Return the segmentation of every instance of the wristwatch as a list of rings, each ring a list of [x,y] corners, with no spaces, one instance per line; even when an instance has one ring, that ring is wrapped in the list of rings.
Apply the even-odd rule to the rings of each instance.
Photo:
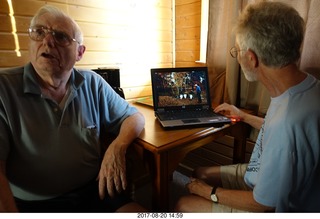
[[[217,188],[214,186],[211,193],[211,200],[216,203],[218,203],[218,198],[216,194],[215,195],[216,191]]]

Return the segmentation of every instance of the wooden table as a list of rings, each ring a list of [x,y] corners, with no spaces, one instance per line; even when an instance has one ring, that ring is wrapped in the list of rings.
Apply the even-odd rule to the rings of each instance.
[[[139,137],[133,144],[140,155],[147,164],[150,173],[152,177],[153,195],[152,193],[153,206],[152,210],[165,212],[169,211],[169,184],[172,179],[173,173],[188,152],[207,144],[222,136],[223,136],[231,132],[239,123],[226,125],[220,128],[207,127],[203,128],[194,128],[174,130],[164,130],[155,118],[153,108],[149,106],[145,106],[138,103],[132,103],[145,117],[146,122],[144,130]],[[235,141],[238,146],[234,148],[234,162],[244,157],[245,151],[245,140],[241,138],[243,137],[242,128],[237,128],[241,131],[236,133]]]

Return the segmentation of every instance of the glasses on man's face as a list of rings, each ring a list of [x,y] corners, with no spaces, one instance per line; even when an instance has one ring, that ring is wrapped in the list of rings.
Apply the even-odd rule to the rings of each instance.
[[[230,54],[233,58],[237,58],[239,52],[243,50],[239,50],[235,47],[232,47],[230,50]]]
[[[67,46],[71,44],[73,42],[75,42],[80,43],[76,41],[76,39],[70,37],[67,33],[60,31],[52,30],[45,27],[30,27],[28,30],[29,36],[32,40],[37,41],[41,41],[50,33],[54,39],[57,44],[61,46]]]

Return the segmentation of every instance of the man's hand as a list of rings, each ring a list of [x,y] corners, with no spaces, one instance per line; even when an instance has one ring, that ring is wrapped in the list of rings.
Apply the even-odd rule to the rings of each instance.
[[[120,149],[122,148],[118,144],[117,147],[114,141],[108,148],[104,156],[98,178],[99,180],[99,195],[102,200],[105,196],[106,192],[106,187],[108,193],[110,197],[114,197],[115,191],[120,192],[126,189],[127,185],[126,174],[126,160],[125,151]]]
[[[191,194],[194,194],[202,197],[206,199],[211,200],[211,196],[212,186],[211,186],[207,184],[203,181],[199,179],[193,178],[192,177],[190,178],[191,182],[186,185],[186,186]]]
[[[222,113],[231,118],[232,120],[237,121],[242,121],[248,124],[257,129],[260,129],[263,123],[264,119],[261,117],[256,116],[245,112],[237,108],[236,106],[225,103],[223,103],[215,108],[214,111],[218,113]]]
[[[139,111],[124,120],[121,126],[120,131],[118,135],[114,141],[110,144],[105,153],[101,166],[98,177],[99,183],[99,195],[102,200],[105,196],[105,190],[107,187],[107,191],[110,197],[112,197],[115,195],[114,191],[121,192],[127,188],[126,169],[126,153],[127,149],[130,145],[140,134],[144,127],[145,121],[144,117]]]
[[[215,108],[214,111],[217,113],[222,113],[231,118],[237,121],[238,121],[242,120],[244,116],[244,112],[239,109],[233,105],[227,104],[228,103],[223,103]]]

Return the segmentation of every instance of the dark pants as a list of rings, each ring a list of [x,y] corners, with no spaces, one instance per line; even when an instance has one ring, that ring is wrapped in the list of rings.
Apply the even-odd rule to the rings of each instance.
[[[94,181],[86,186],[69,193],[63,195],[52,199],[39,201],[27,201],[16,198],[15,199],[18,208],[20,212],[115,212],[117,209],[126,204],[132,202],[132,200],[128,194],[124,192],[112,198],[108,196],[103,200],[99,199],[98,186],[98,182]]]

